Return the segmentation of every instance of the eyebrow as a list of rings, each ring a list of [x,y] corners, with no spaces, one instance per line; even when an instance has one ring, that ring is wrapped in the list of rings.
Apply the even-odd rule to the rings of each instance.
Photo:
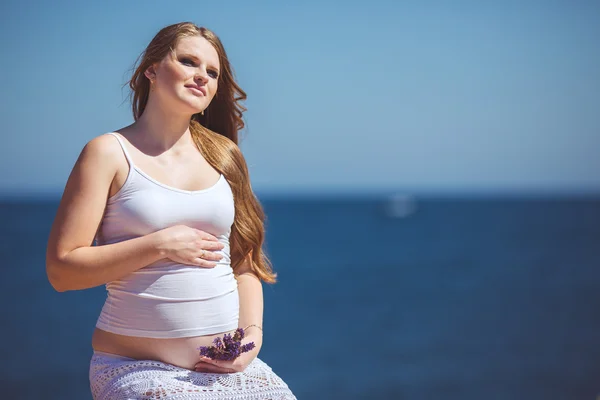
[[[176,54],[181,57],[183,56],[191,58],[198,62],[200,61],[200,59],[194,55],[186,52],[181,52],[180,54]],[[220,72],[218,68],[213,65],[210,66],[215,69],[218,72]]]

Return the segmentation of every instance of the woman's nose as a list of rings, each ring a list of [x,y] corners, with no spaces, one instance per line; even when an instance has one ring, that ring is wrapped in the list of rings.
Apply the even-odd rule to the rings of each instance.
[[[205,83],[209,82],[208,81],[208,76],[206,72],[207,71],[200,71],[196,73],[194,79],[197,80],[201,80]]]

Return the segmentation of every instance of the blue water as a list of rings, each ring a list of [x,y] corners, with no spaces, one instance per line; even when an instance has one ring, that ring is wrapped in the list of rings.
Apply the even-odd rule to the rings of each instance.
[[[301,399],[594,399],[600,391],[600,199],[428,199],[419,199],[416,214],[397,219],[386,217],[382,202],[370,199],[262,200],[267,214],[267,248],[280,279],[276,285],[265,285],[265,342],[260,355]],[[90,399],[87,374],[91,353],[90,338],[106,294],[103,287],[77,292],[55,293],[46,279],[44,258],[47,238],[58,201],[29,200],[0,203],[0,255],[4,261],[0,279],[2,335],[1,397],[13,399]]]

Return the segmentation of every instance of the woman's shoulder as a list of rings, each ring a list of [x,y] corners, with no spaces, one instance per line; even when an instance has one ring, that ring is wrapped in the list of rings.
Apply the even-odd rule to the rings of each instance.
[[[114,132],[107,132],[98,135],[89,140],[83,147],[79,156],[79,161],[84,162],[91,162],[96,164],[100,167],[112,171],[117,169],[119,164],[119,157],[123,157],[123,152],[117,139],[113,135]]]
[[[106,157],[118,156],[121,151],[121,148],[118,139],[114,137],[120,133],[114,131],[112,132],[106,132],[98,135],[89,140],[85,145],[84,148],[93,153]]]

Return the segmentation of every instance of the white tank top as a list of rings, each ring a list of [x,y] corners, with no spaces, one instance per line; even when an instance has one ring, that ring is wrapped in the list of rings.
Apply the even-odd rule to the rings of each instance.
[[[135,166],[122,139],[118,134],[110,133],[118,139],[129,165],[129,171],[125,182],[118,192],[109,198],[96,238],[98,245],[110,244],[142,236],[170,226],[181,224],[205,231],[215,236],[225,246],[220,252],[224,256],[213,269],[176,263],[166,258],[144,267],[120,279],[106,284],[108,295],[96,325],[100,329],[122,335],[156,338],[174,338],[215,334],[238,328],[239,298],[237,284],[231,267],[229,238],[234,218],[234,203],[231,189],[223,174],[214,185],[206,189],[194,191],[183,190],[160,183]]]

